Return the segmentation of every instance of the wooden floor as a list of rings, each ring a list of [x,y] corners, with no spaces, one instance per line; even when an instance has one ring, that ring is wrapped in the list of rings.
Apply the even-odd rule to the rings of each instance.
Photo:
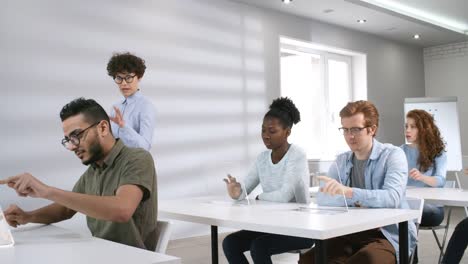
[[[176,256],[182,258],[182,263],[189,264],[207,264],[211,263],[211,244],[209,236],[204,236],[198,237],[174,240],[170,241],[166,254]],[[426,264],[436,264],[439,256],[439,251],[436,243],[431,231],[420,231],[419,236],[419,263]],[[273,256],[273,263],[278,264],[296,264],[298,259],[298,254],[291,254],[287,253],[284,254]],[[449,235],[447,240],[449,239],[457,223],[461,221],[465,216],[464,210],[460,208],[457,208],[453,210]],[[219,264],[228,264],[223,253],[222,248],[219,248]],[[461,263],[468,264],[468,254],[465,255]],[[219,244],[220,246],[225,234],[219,234]],[[442,234],[442,230],[438,232]]]

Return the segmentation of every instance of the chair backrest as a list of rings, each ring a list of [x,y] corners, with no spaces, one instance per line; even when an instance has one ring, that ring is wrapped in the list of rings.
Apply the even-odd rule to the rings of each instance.
[[[167,221],[164,221],[158,220],[157,223],[156,238],[157,236],[157,243],[156,247],[155,252],[163,254],[165,254],[170,238],[171,234],[171,223]]]
[[[444,187],[445,188],[455,188],[456,186],[456,182],[454,181],[446,181]]]
[[[406,199],[410,209],[415,210],[419,210],[419,216],[416,220],[417,227],[418,226],[419,226],[421,222],[422,215],[424,206],[424,201],[423,199],[415,198],[408,198]]]

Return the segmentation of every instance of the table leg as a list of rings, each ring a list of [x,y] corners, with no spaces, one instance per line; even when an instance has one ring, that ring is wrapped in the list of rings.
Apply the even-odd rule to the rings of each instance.
[[[212,264],[218,264],[218,230],[217,226],[211,226],[211,244]]]
[[[315,263],[320,264],[326,264],[327,262],[327,251],[326,240],[315,240]]]
[[[409,262],[409,258],[408,253],[409,249],[408,232],[408,221],[404,221],[399,223],[399,250],[400,264],[408,264]]]

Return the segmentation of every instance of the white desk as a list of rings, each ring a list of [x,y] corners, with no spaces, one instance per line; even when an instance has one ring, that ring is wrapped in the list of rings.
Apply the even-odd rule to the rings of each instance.
[[[326,263],[326,248],[324,244],[327,239],[380,227],[396,223],[400,223],[400,250],[402,259],[400,263],[408,263],[408,220],[418,218],[419,214],[418,210],[392,209],[364,209],[354,208],[349,211],[330,214],[324,214],[324,211],[298,211],[297,209],[303,205],[291,203],[274,203],[259,201],[250,205],[236,203],[224,197],[204,197],[200,198],[190,198],[174,200],[159,201],[159,213],[161,217],[203,224],[211,225],[212,239],[212,263],[218,263],[217,240],[217,227],[219,226],[263,232],[317,239],[317,263]]]
[[[8,248],[0,248],[0,262],[3,264],[27,264],[31,263],[48,264],[60,264],[64,263],[77,264],[109,263],[116,264],[140,263],[157,264],[177,264],[181,263],[179,258],[161,254],[93,237],[89,235],[83,235],[52,225],[31,225],[12,230],[13,235],[16,243],[14,247]]]
[[[463,207],[468,206],[468,191],[463,190],[454,188],[436,188],[423,187],[419,188],[407,188],[406,192],[406,196],[409,197],[424,199],[428,203],[440,205],[451,206],[456,206]]]

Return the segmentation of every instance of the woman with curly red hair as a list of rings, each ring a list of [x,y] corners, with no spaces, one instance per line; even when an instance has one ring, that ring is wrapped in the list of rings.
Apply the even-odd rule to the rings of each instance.
[[[408,163],[408,181],[407,186],[428,187],[444,187],[447,168],[447,157],[445,151],[445,144],[442,138],[439,130],[432,115],[424,110],[416,109],[408,112],[406,116],[405,133],[406,139],[408,143],[401,146],[406,155]],[[437,226],[444,220],[444,207],[431,204],[424,204],[423,213],[420,226]],[[414,259],[417,261],[417,251]]]

